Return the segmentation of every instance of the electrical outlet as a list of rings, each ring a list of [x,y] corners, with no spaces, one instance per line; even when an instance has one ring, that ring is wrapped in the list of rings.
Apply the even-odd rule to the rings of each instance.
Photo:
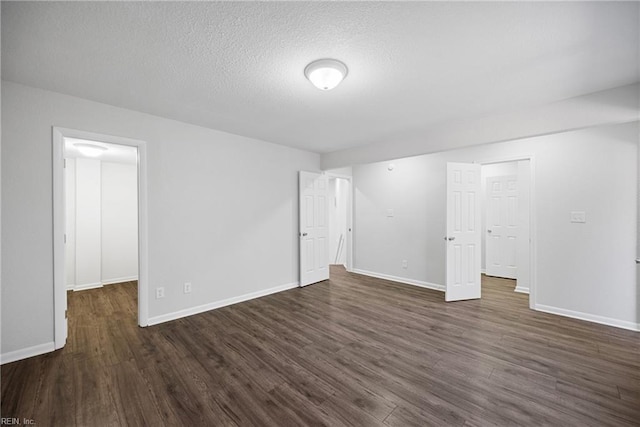
[[[404,269],[408,268],[408,261],[406,260],[402,260],[402,268]]]
[[[571,222],[574,223],[586,223],[586,213],[583,211],[572,211],[571,214]]]
[[[156,299],[164,298],[165,294],[164,293],[164,289],[163,287],[160,287],[156,288]]]
[[[184,282],[183,291],[186,294],[191,293],[192,289],[192,284],[189,282],[185,283]]]

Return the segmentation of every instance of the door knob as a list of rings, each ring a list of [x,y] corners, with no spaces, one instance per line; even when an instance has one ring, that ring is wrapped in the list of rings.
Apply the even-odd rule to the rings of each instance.
[[[307,236],[308,233],[304,232],[306,233],[302,233],[303,238],[304,237]]]
[[[455,240],[455,237],[448,237],[448,240],[451,241]]]
[[[492,233],[492,230],[490,229],[487,230],[488,233]]]

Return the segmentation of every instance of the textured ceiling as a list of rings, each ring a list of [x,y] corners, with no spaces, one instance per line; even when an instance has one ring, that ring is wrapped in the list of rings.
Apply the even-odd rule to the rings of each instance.
[[[2,78],[8,80],[242,135],[323,153],[391,140],[400,135],[418,136],[435,124],[463,118],[477,117],[547,103],[638,81],[638,3],[563,2],[559,3],[397,2],[183,2],[2,2]],[[334,91],[324,92],[315,89],[303,76],[304,67],[313,60],[327,57],[337,58],[349,66],[349,77]]]

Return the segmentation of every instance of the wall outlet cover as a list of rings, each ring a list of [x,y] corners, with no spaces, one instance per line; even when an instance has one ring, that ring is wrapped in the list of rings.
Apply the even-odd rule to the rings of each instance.
[[[586,223],[586,212],[582,211],[573,211],[571,212],[570,221],[572,223]]]

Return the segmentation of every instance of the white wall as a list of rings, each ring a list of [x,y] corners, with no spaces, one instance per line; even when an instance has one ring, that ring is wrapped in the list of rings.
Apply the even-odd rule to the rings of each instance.
[[[535,209],[533,215],[536,269],[536,308],[631,328],[640,328],[640,309],[634,262],[636,243],[637,209],[638,127],[637,122],[462,149],[392,161],[396,168],[389,173],[387,166],[388,162],[354,166],[353,173],[355,184],[355,269],[426,283],[445,284],[445,173],[447,161],[482,163],[533,155],[534,193]],[[570,211],[586,210],[587,224],[574,224],[569,221]],[[395,217],[390,218],[385,215],[386,209],[395,209]],[[408,259],[408,269],[401,269],[401,259]]]
[[[354,225],[353,229],[354,249],[354,269],[407,279],[440,284],[444,283],[437,260],[426,260],[439,250],[444,234],[444,210],[440,203],[444,196],[436,201],[430,200],[429,194],[437,189],[438,182],[429,178],[430,158],[424,158],[425,162],[417,158],[393,161],[395,167],[390,172],[387,167],[391,162],[353,166],[354,192]],[[402,260],[407,260],[407,269],[402,268]],[[393,209],[393,217],[388,216],[388,209]]]
[[[101,165],[99,160],[94,159],[78,158],[76,162],[76,198],[75,203],[76,215],[75,236],[76,258],[75,266],[76,272],[76,288],[92,288],[101,286],[101,188]],[[69,247],[74,242],[68,242]]]
[[[101,236],[102,244],[101,251],[102,255],[101,278],[102,284],[120,283],[124,281],[137,280],[138,274],[138,224],[137,165],[108,162],[102,162],[101,191]]]
[[[483,117],[448,121],[432,127],[422,135],[418,136],[411,132],[406,136],[396,134],[393,139],[385,140],[376,143],[328,153],[322,156],[322,168],[329,169],[419,155],[489,143],[527,138],[616,123],[624,123],[638,120],[638,111],[640,107],[640,83],[634,83],[545,105],[523,108]]]
[[[149,315],[156,318],[193,307],[296,283],[298,279],[298,207],[297,170],[320,171],[320,155],[55,93],[3,81],[2,92],[2,320],[2,354],[51,344],[53,339],[52,168],[52,126],[57,126],[137,139],[146,141],[148,158]],[[155,287],[165,287],[165,299],[155,299]],[[192,282],[192,294],[182,294],[183,282]]]
[[[351,177],[353,172],[351,166],[347,166],[347,167],[325,170],[326,173],[329,173],[335,175],[339,175]]]

